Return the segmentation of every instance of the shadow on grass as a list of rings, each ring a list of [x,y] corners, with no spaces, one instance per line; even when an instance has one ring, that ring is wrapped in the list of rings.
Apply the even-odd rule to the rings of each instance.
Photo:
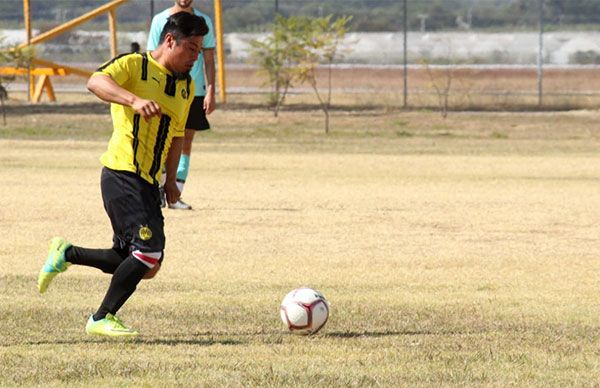
[[[163,339],[158,338],[150,339],[145,339],[141,338],[136,340],[132,341],[138,344],[159,345],[175,346],[178,345],[197,345],[201,346],[222,345],[241,345],[247,343],[239,340],[227,339],[218,340],[216,339]]]
[[[370,337],[377,338],[375,337],[397,336],[406,335],[406,332],[394,331],[364,331],[360,332],[332,332],[320,333],[319,336],[338,338],[353,338],[366,337]]]
[[[110,106],[106,103],[99,101],[97,102],[61,103],[52,103],[5,105],[6,115],[46,114],[102,114],[110,112]],[[385,107],[374,105],[358,105],[354,106],[338,105],[333,105],[329,108],[331,112],[353,112],[354,114],[378,116],[381,113],[369,111],[379,111]],[[220,105],[219,109],[224,111],[247,110],[259,110],[268,111],[272,109],[264,103],[239,103],[231,102],[224,105]],[[282,111],[299,112],[321,111],[320,105],[310,104],[291,104],[285,106]]]
[[[33,346],[56,345],[78,345],[90,342],[89,340],[80,340],[74,339],[72,340],[37,340],[18,342],[18,341],[7,343],[0,344],[0,348],[6,348],[18,346]]]
[[[110,114],[109,104],[99,101],[97,102],[62,103],[52,103],[5,105],[4,109],[7,115],[47,114]],[[451,107],[449,112],[549,112],[566,111],[585,108],[576,104],[547,104],[542,107],[535,105],[529,105],[499,106],[491,104],[481,106],[475,105]],[[368,116],[380,116],[382,110],[389,112],[428,111],[435,112],[439,109],[435,106],[426,105],[403,108],[399,106],[390,106],[382,104],[357,104],[353,105],[330,105],[329,112],[342,112],[363,117]],[[231,102],[219,105],[218,109],[224,111],[247,110],[258,110],[269,111],[273,109],[264,103]],[[303,112],[322,111],[319,104],[287,104],[283,107],[282,112]]]
[[[62,104],[58,103],[52,104],[51,103],[39,104],[11,105],[5,105],[6,115],[45,114],[43,113],[60,114],[107,114],[110,112],[110,108],[109,104],[101,102],[81,102],[83,103]]]
[[[479,333],[468,331],[463,332],[455,331],[448,331],[406,330],[404,331],[373,331],[351,332],[330,332],[319,334],[325,337],[340,338],[375,338],[391,336],[442,336],[465,335],[479,334]]]
[[[272,110],[274,109],[265,103],[237,102],[228,102],[227,104],[219,106],[219,109],[226,110]],[[332,105],[328,108],[330,112],[346,112],[351,111],[367,112],[375,110],[380,110],[385,108],[386,106],[374,104],[369,105],[361,104],[354,105]],[[322,110],[321,106],[317,104],[304,103],[302,104],[287,104],[282,107],[282,112],[290,111],[293,112],[301,112],[320,111]]]
[[[37,340],[20,342],[16,342],[8,344],[1,344],[0,348],[16,346],[33,346],[56,345],[80,345],[88,343],[93,343],[97,344],[106,343],[115,343],[143,345],[165,345],[169,346],[186,345],[208,346],[217,345],[241,345],[246,343],[244,341],[229,339],[208,339],[204,338],[188,339],[166,338],[103,338],[99,337],[93,338],[87,338],[64,340]]]

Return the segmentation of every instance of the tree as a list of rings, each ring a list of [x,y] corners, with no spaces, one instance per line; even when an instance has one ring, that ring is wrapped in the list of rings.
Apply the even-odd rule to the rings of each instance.
[[[321,18],[305,18],[303,22],[306,24],[302,38],[303,43],[302,48],[301,59],[298,70],[299,78],[302,82],[308,82],[311,86],[325,115],[325,132],[329,133],[329,110],[331,105],[332,85],[332,65],[335,59],[340,55],[339,46],[345,35],[347,30],[347,25],[352,17],[348,16],[341,17],[332,22],[332,15]],[[327,94],[324,98],[318,90],[316,70],[320,64],[325,64],[327,68]]]
[[[268,83],[271,87],[271,92],[269,98],[269,102],[274,108],[274,116],[277,117],[289,90],[300,77],[297,68],[303,52],[302,30],[304,32],[305,26],[302,18],[295,17],[285,18],[281,16],[277,16],[275,24],[273,25],[272,34],[268,36],[263,40],[254,40],[250,42],[251,47],[250,51],[250,55],[254,63],[259,65],[262,73],[266,74],[268,79]]]
[[[452,46],[449,41],[446,45],[447,51],[447,59],[444,60],[445,64],[439,71],[434,71],[431,67],[429,61],[426,59],[421,60],[427,72],[432,86],[435,90],[441,115],[443,119],[447,119],[449,104],[449,100],[453,79],[455,78],[456,64],[452,59]]]
[[[4,37],[0,35],[0,67],[8,65],[19,68],[23,68],[28,66],[32,56],[32,51],[29,49],[19,49],[15,47],[6,47],[4,43],[5,39]],[[3,122],[6,126],[6,114],[4,105],[4,101],[9,96],[5,87],[6,83],[13,80],[16,76],[10,76],[0,75],[0,103],[3,114]]]
[[[443,119],[446,119],[448,114],[450,92],[455,72],[452,65],[448,65],[438,72],[433,71],[427,62],[423,62],[430,80],[432,86],[435,90],[441,115]]]
[[[325,114],[325,132],[329,133],[329,110],[331,102],[332,80],[332,65],[335,60],[340,55],[339,46],[346,33],[348,23],[352,17],[342,17],[332,22],[332,15],[321,18],[312,18],[304,16],[294,16],[287,18],[278,15],[274,24],[272,34],[263,40],[255,40],[251,42],[251,59],[260,66],[262,72],[268,75],[268,82],[271,86],[270,102],[274,107],[274,114],[276,118],[289,90],[295,83],[309,83],[315,93],[321,108]],[[328,72],[328,81],[327,96],[322,96],[317,84],[316,69],[322,64],[326,64]]]

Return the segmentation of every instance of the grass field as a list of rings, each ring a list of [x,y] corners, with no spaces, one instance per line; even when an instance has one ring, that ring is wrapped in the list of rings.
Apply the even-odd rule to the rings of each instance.
[[[595,386],[600,375],[600,246],[597,238],[600,215],[600,112],[588,111],[553,113],[453,113],[443,121],[436,112],[335,111],[330,135],[323,135],[320,112],[284,112],[278,120],[263,110],[218,110],[212,117],[213,131],[197,137],[185,199],[196,207],[192,212],[166,211],[167,247],[164,268],[155,280],[144,281],[119,314],[143,335],[135,341],[110,341],[85,337],[86,316],[97,308],[110,277],[90,268],[74,267],[58,277],[44,296],[38,295],[34,284],[51,236],[62,235],[80,246],[108,247],[112,233],[99,196],[99,159],[110,133],[110,122],[103,105],[74,106],[12,107],[6,127],[0,126],[0,237],[0,386],[438,386],[442,385]],[[278,318],[279,301],[291,289],[303,285],[320,289],[331,302],[332,316],[319,335],[305,339],[288,334]]]

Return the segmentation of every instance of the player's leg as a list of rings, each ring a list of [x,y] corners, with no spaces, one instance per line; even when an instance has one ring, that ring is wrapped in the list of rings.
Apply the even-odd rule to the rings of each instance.
[[[57,275],[65,271],[72,264],[88,266],[98,268],[104,272],[112,274],[121,263],[129,254],[126,244],[119,244],[115,239],[113,248],[109,249],[91,249],[75,246],[60,237],[55,237],[51,241],[46,261],[39,273],[38,278],[38,289],[40,293],[44,293],[50,284]],[[102,185],[103,190],[109,190],[113,186],[107,185]],[[106,193],[106,195],[111,195],[111,193]]]
[[[113,230],[120,240],[128,243],[130,253],[119,265],[115,270],[109,287],[99,308],[90,318],[86,326],[86,332],[90,334],[110,336],[125,336],[138,335],[135,331],[128,328],[115,316],[117,312],[135,291],[140,281],[160,263],[165,242],[164,231],[164,221],[160,208],[160,202],[158,189],[135,175],[105,169],[106,179],[103,179],[103,196],[105,207],[113,225]]]
[[[106,294],[98,310],[90,317],[86,326],[86,333],[93,335],[119,336],[134,335],[138,333],[124,325],[115,315],[123,305],[135,291],[139,283],[150,269],[155,266],[158,261],[162,256],[162,252],[147,252],[143,253],[137,249],[119,265],[114,274]]]
[[[176,182],[179,190],[182,194],[183,192],[188,175],[192,145],[195,133],[195,130],[189,129],[185,129],[185,133],[183,143],[182,153],[180,157],[177,172]],[[192,206],[180,199],[174,203],[168,205],[170,209],[191,210]]]
[[[160,270],[161,268],[161,262],[159,259],[159,262],[152,268],[147,271],[143,278],[144,279],[153,279]]]
[[[40,293],[44,293],[55,276],[59,273],[63,272],[71,265],[79,265],[97,268],[108,274],[113,274],[120,264],[128,257],[129,253],[127,248],[121,248],[118,244],[110,249],[94,249],[72,246],[66,241],[59,237],[55,237],[51,242],[48,257],[38,277],[38,289]],[[152,279],[161,267],[158,263],[154,268],[145,275],[143,279]],[[61,254],[62,244],[64,244],[66,249]],[[61,240],[65,243],[60,242]]]
[[[65,253],[71,246],[71,244],[61,237],[54,237],[50,243],[46,260],[38,275],[37,285],[40,293],[44,293],[56,275],[65,271],[66,271],[70,264],[65,257]]]
[[[189,171],[190,160],[195,131],[194,129],[185,129],[185,133],[182,150],[177,171],[177,185],[181,193],[183,193],[184,188],[187,178]]]
[[[177,184],[179,189],[182,194],[188,178],[193,141],[196,132],[210,129],[210,125],[207,119],[203,106],[204,100],[204,96],[196,96],[193,100],[187,120],[182,152],[179,162],[177,173]],[[178,201],[168,206],[172,209],[189,210],[193,208],[181,199]]]
[[[72,246],[65,253],[66,261],[72,264],[93,267],[102,270],[104,273],[113,274],[116,269],[129,254],[128,249],[115,246],[110,249],[94,249]]]
[[[113,248],[111,249],[90,249],[81,247],[73,246],[65,240],[59,237],[55,237],[51,242],[47,259],[38,276],[38,289],[40,293],[44,293],[56,275],[65,271],[72,264],[88,266],[97,268],[106,273],[112,274],[123,260],[127,257],[127,252]]]
[[[164,165],[161,167],[162,171],[159,184],[160,205],[161,208],[165,208],[167,203],[166,197],[166,193],[164,189],[164,187],[166,180],[166,166]]]

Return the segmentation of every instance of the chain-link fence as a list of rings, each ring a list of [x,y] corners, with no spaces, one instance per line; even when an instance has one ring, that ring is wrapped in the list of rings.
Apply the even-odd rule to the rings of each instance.
[[[249,42],[268,34],[275,16],[309,15],[314,17],[351,15],[349,30],[342,45],[344,55],[337,58],[333,87],[346,93],[387,93],[395,103],[410,106],[437,105],[441,101],[451,107],[525,106],[588,107],[600,104],[600,0],[285,0],[222,0],[228,86],[233,91],[260,88],[263,82],[256,77],[248,77],[254,70],[249,66],[248,53]],[[39,57],[49,57],[60,62],[99,64],[110,57],[107,17],[99,18],[37,47]],[[126,52],[134,41],[145,46],[148,27],[153,14],[173,5],[173,0],[131,0],[117,10],[119,26],[119,51]],[[42,32],[106,3],[99,0],[30,0],[34,33]],[[6,40],[14,43],[23,40],[23,8],[18,0],[0,0],[0,21]],[[193,4],[214,18],[214,2],[210,0],[195,0]]]

